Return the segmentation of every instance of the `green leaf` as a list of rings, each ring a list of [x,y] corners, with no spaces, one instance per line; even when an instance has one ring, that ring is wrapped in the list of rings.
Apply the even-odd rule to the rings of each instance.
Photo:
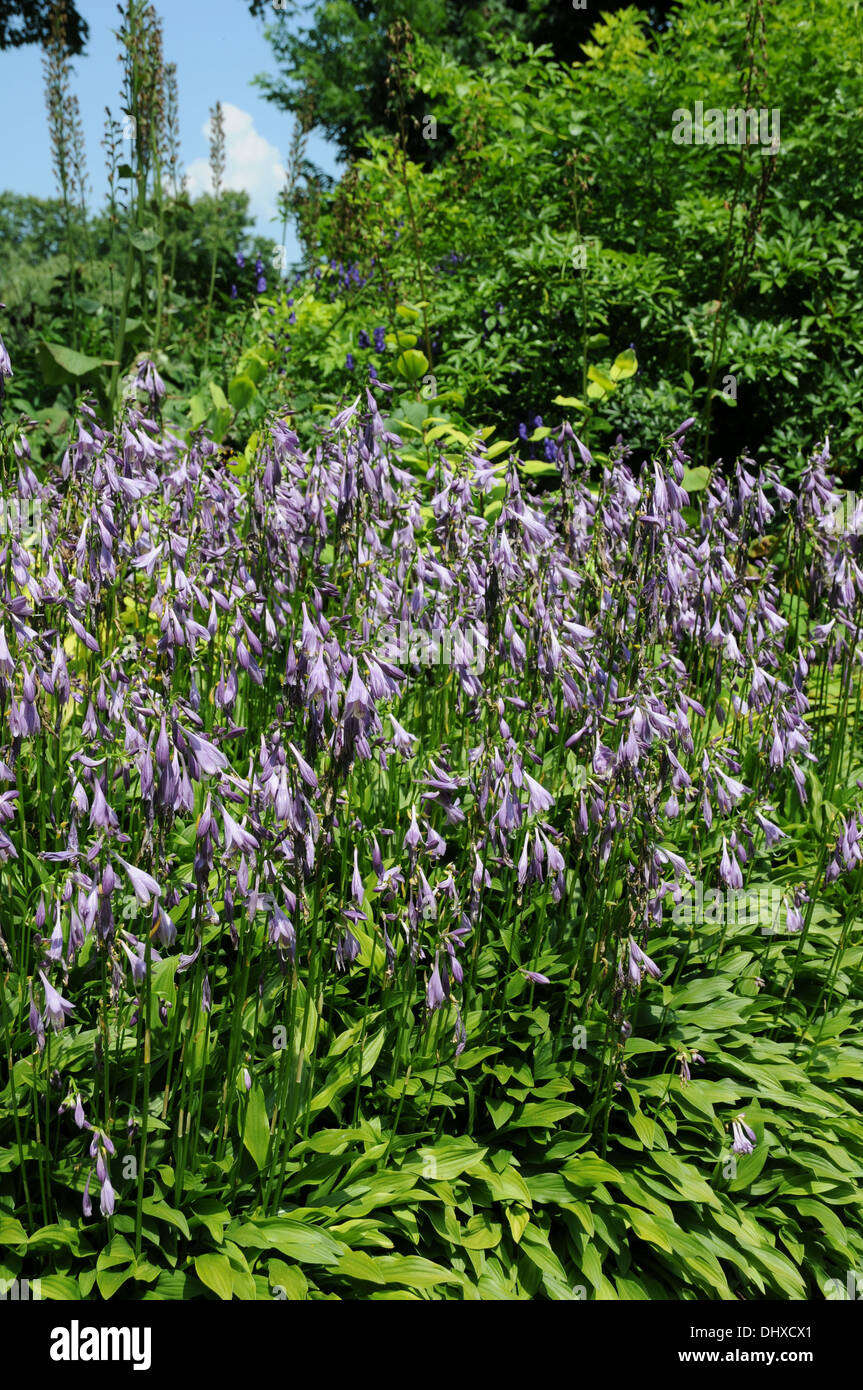
[[[160,1199],[153,1197],[143,1198],[142,1207],[143,1213],[173,1225],[181,1231],[188,1240],[190,1237],[190,1229],[186,1218],[183,1213],[171,1207]]]
[[[654,1217],[640,1208],[625,1205],[621,1208],[628,1216],[633,1230],[638,1238],[661,1249],[667,1253],[673,1254],[674,1248],[671,1238],[662,1228]]]
[[[109,1300],[134,1273],[134,1264],[121,1269],[109,1268],[96,1269],[96,1281],[100,1292],[104,1300]]]
[[[269,1281],[273,1291],[273,1297],[279,1299],[283,1297],[288,1301],[305,1301],[308,1296],[308,1284],[306,1278],[301,1269],[293,1265],[289,1265],[278,1259],[269,1260],[268,1267]]]
[[[153,251],[162,243],[163,239],[158,230],[152,227],[137,228],[130,232],[130,241],[134,248],[144,253],[149,253]]]
[[[243,1142],[260,1172],[267,1160],[270,1138],[270,1131],[264,1096],[261,1088],[257,1083],[249,1094],[243,1134]]]
[[[24,1228],[16,1218],[0,1213],[0,1245],[13,1246],[26,1245],[28,1240],[27,1234]]]
[[[487,460],[492,460],[516,445],[517,441],[513,440],[500,440],[485,451],[484,458]]]
[[[89,356],[62,345],[41,340],[38,345],[37,352],[40,370],[47,385],[61,385],[72,379],[82,378],[95,372],[103,367],[117,365],[113,362],[105,359]]]
[[[231,404],[236,411],[242,410],[252,401],[257,393],[257,388],[255,383],[249,375],[243,374],[234,378],[229,385],[228,393]]]
[[[276,1219],[247,1222],[230,1227],[225,1235],[238,1245],[266,1250],[274,1249],[302,1264],[335,1265],[345,1252],[345,1245],[320,1228],[281,1217]]]
[[[681,486],[688,493],[692,493],[705,490],[709,484],[710,476],[710,469],[704,466],[700,466],[693,468],[685,467]]]
[[[462,1234],[461,1243],[466,1249],[481,1250],[496,1248],[500,1242],[502,1230],[500,1223],[491,1221],[488,1215],[483,1212],[477,1212],[468,1222]]]
[[[449,1181],[475,1169],[482,1164],[487,1152],[486,1148],[478,1147],[472,1139],[465,1137],[445,1137],[432,1147],[424,1147],[418,1150],[415,1158],[404,1166],[409,1170],[414,1170],[419,1166],[424,1177],[438,1181]]]
[[[532,1127],[550,1128],[577,1112],[578,1107],[572,1103],[552,1100],[538,1102],[530,1102],[524,1105],[520,1113],[509,1124],[510,1129]]]
[[[460,1275],[420,1256],[405,1256],[396,1254],[376,1257],[375,1262],[378,1271],[387,1283],[401,1283],[413,1288],[433,1287],[440,1284],[462,1284],[462,1279]]]
[[[190,398],[189,404],[192,429],[197,429],[206,419],[209,413],[210,408],[207,404],[204,398],[200,393],[197,393]]]
[[[219,1253],[206,1253],[195,1257],[194,1264],[198,1278],[223,1301],[231,1301],[233,1294],[233,1281],[231,1264],[227,1256]]]
[[[382,1286],[386,1284],[386,1278],[377,1268],[378,1260],[362,1251],[347,1251],[340,1259],[336,1267],[336,1272],[347,1279],[373,1283]]]
[[[68,1275],[50,1274],[40,1278],[40,1294],[43,1299],[59,1301],[81,1301],[82,1295],[77,1280]]]
[[[578,1186],[593,1186],[602,1183],[619,1181],[622,1175],[613,1167],[604,1160],[594,1156],[587,1155],[570,1160],[564,1165],[562,1172],[568,1182]]]
[[[421,352],[414,349],[409,349],[400,355],[396,362],[396,367],[400,374],[406,378],[409,382],[414,383],[420,379],[428,370],[429,364],[427,357]]]
[[[209,390],[214,404],[219,411],[230,410],[229,403],[225,395],[220,386],[214,382],[209,382]]]
[[[611,368],[610,375],[614,381],[624,380],[630,378],[636,373],[638,366],[636,355],[632,349],[628,349],[617,356]]]

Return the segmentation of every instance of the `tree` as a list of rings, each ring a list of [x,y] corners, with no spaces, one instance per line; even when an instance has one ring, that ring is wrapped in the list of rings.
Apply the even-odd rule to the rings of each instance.
[[[44,45],[52,33],[52,19],[57,7],[56,0],[0,0],[0,51],[32,44]],[[82,53],[89,37],[89,28],[71,1],[66,2],[66,41],[70,55],[78,55]]]
[[[407,20],[413,32],[460,64],[480,69],[489,58],[485,32],[505,32],[537,46],[549,43],[555,60],[574,62],[598,17],[596,6],[578,10],[565,0],[314,0],[312,6],[297,0],[246,0],[253,15],[271,21],[267,32],[276,56],[277,72],[256,79],[267,98],[283,109],[300,115],[312,100],[313,123],[335,142],[347,160],[367,151],[367,135],[393,134],[397,126],[388,94],[389,52],[386,32],[399,19]],[[445,141],[432,146],[416,140],[411,154],[429,164],[445,153]],[[641,6],[653,24],[661,25],[674,0],[659,0],[653,4]],[[603,12],[626,8],[629,0],[602,0]],[[305,27],[296,27],[295,20],[308,21]],[[418,108],[409,114],[422,117]]]

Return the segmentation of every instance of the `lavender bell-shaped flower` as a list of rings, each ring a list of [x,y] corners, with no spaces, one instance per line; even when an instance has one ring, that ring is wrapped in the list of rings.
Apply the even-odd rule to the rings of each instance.
[[[135,380],[135,388],[147,394],[149,398],[151,406],[155,406],[158,401],[165,395],[165,386],[152,361],[144,359],[139,361],[137,373]]]
[[[741,1114],[732,1123],[733,1142],[732,1151],[737,1154],[746,1155],[752,1154],[757,1143],[757,1137],[755,1132],[744,1120]]]
[[[65,1025],[66,1016],[74,1012],[74,1007],[71,1002],[62,997],[58,991],[51,985],[41,970],[38,972],[43,984],[45,996],[45,1011],[43,1017],[43,1023],[49,1020],[54,1031],[61,1031]]]

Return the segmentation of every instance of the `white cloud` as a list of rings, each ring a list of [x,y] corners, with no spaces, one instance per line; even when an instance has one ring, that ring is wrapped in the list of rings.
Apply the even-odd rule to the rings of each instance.
[[[277,237],[276,225],[268,221],[277,211],[277,196],[284,183],[285,171],[281,162],[279,150],[256,131],[252,115],[229,103],[223,103],[226,161],[224,184],[227,189],[247,191],[250,197],[250,212],[264,232]],[[212,180],[208,158],[198,158],[187,166],[188,189],[193,196],[212,191]],[[209,140],[209,121],[202,126],[202,133]]]

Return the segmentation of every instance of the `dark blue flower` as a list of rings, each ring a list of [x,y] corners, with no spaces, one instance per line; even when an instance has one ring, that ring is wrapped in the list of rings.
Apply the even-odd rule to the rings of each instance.
[[[385,352],[385,335],[386,331],[384,327],[378,327],[374,329],[374,344],[375,350],[379,353]]]
[[[261,274],[259,274],[256,285],[256,293],[260,294],[266,291],[267,285],[266,278]]]
[[[371,341],[368,332],[364,329],[360,329],[358,336],[358,345],[360,349],[366,349],[370,347]]]
[[[349,371],[353,371],[355,366],[355,361],[352,353],[348,352],[346,356],[346,369]]]
[[[238,268],[243,268],[245,265],[245,260],[243,255],[239,250],[236,254],[236,263]]]

